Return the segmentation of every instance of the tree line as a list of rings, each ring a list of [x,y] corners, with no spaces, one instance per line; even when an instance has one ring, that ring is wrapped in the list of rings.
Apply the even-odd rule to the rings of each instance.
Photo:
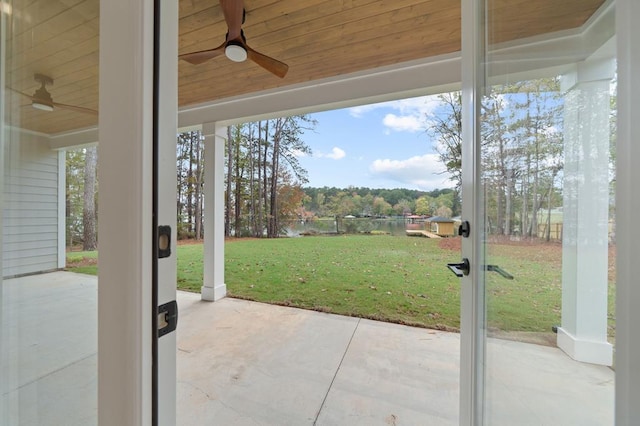
[[[394,189],[307,187],[307,174],[298,161],[299,156],[313,154],[302,138],[305,130],[313,129],[316,123],[307,114],[228,126],[225,150],[225,193],[224,212],[226,236],[278,237],[290,220],[345,215],[379,217],[411,214],[452,217],[459,215],[462,165],[462,138],[461,93],[454,92],[439,95],[440,105],[427,118],[426,131],[434,142],[434,147],[455,188],[427,192],[400,188]],[[488,232],[492,234],[534,236],[550,237],[552,210],[562,205],[563,153],[563,103],[558,78],[547,78],[496,86],[482,99],[482,168],[481,179]],[[180,133],[177,137],[177,205],[179,238],[202,238],[205,225],[203,191],[205,178],[204,141],[201,132]],[[97,183],[95,176],[97,153],[95,147],[67,152],[67,244],[82,243],[88,250],[95,246],[96,197]],[[615,113],[612,111],[612,129],[615,125]]]
[[[304,191],[305,195],[301,211],[302,218],[335,216],[342,217],[349,215],[360,217],[378,217],[418,215],[452,217],[460,214],[460,201],[458,192],[453,189],[438,189],[431,191],[423,191],[400,188],[392,189],[372,189],[364,187],[353,187],[345,188],[325,187],[321,188],[305,187]]]

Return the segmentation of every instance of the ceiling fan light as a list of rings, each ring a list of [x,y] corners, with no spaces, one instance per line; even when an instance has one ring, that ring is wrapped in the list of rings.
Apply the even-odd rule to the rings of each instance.
[[[244,62],[247,58],[247,51],[242,46],[237,44],[229,43],[225,49],[225,54],[230,61],[239,62]]]
[[[54,109],[53,105],[44,103],[37,101],[33,101],[32,104],[33,107],[40,110],[47,111],[53,111]]]

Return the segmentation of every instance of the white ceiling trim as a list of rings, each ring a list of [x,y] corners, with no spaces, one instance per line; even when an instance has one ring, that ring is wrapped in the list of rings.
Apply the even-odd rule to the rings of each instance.
[[[319,111],[342,108],[391,100],[425,95],[455,90],[459,87],[461,69],[459,53],[416,61],[325,79],[217,101],[179,110],[179,127],[183,127],[212,122],[216,122],[224,125]]]
[[[97,127],[93,127],[67,133],[50,136],[49,139],[51,149],[56,150],[60,150],[72,148],[73,149],[90,146],[94,146],[98,144],[99,136]]]

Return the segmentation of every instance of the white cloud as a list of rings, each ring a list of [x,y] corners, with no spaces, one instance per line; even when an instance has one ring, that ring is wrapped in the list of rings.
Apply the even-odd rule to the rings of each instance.
[[[315,154],[314,153],[314,157],[321,158],[327,158],[337,160],[344,158],[346,156],[346,152],[342,149],[338,147],[333,147],[331,153],[325,154],[319,152]]]
[[[442,173],[445,169],[443,165],[439,162],[437,154],[427,154],[420,156],[416,156],[403,160],[377,159],[370,165],[369,170],[373,178],[382,178],[395,181],[400,184],[407,185],[423,190],[432,190],[437,188],[452,187],[453,183],[449,179],[449,174]]]
[[[332,158],[330,159],[338,160],[344,158],[346,155],[345,151],[337,147],[334,147],[331,153],[326,155],[327,158]]]
[[[354,117],[359,118],[363,116],[368,112],[381,107],[385,104],[383,103],[379,104],[375,104],[360,106],[349,108],[349,114]]]
[[[395,131],[401,131],[416,132],[424,129],[424,121],[420,120],[420,118],[416,116],[398,116],[394,114],[387,114],[383,120],[383,124],[388,128]]]
[[[439,99],[435,96],[426,96],[386,102],[350,108],[349,111],[350,115],[357,118],[361,118],[366,114],[377,109],[389,109],[395,112],[386,114],[383,120],[383,124],[387,129],[387,133],[393,131],[400,132],[404,131],[411,132],[421,131],[427,129],[427,117],[433,113],[440,103]]]
[[[294,150],[293,149],[292,155],[298,158],[308,157],[308,154],[301,150],[296,150],[298,149]]]

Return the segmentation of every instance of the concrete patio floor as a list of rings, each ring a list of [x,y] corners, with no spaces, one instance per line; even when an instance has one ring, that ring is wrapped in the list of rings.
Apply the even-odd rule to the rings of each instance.
[[[177,401],[178,425],[458,425],[459,371],[459,334],[455,334],[227,298],[214,303],[202,302],[198,294],[178,292],[180,315],[178,330]],[[96,284],[96,277],[58,272],[3,281],[1,357],[3,366],[0,425],[87,425],[96,423]],[[613,425],[614,373],[608,368],[575,362],[557,348],[493,339],[488,343],[489,385],[485,391],[490,406],[487,425]]]

